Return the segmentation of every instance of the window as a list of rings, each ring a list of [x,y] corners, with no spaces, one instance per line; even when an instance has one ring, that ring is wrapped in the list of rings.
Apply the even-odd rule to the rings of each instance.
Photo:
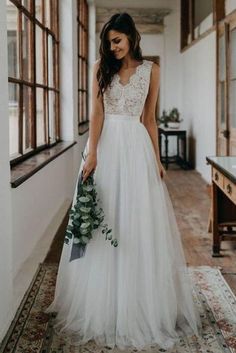
[[[8,49],[9,114],[10,136],[10,161],[11,165],[21,161],[43,149],[52,146],[60,140],[59,121],[59,57],[58,0],[7,0],[7,27]]]
[[[235,155],[236,151],[236,105],[235,101],[236,89],[236,12],[232,12],[232,14],[228,15],[225,19],[218,24],[217,33],[217,155]]]
[[[78,16],[77,15],[78,31],[78,117],[79,131],[82,131],[83,126],[87,124],[89,120],[88,113],[88,5],[86,0],[77,0]]]
[[[205,34],[210,30],[211,30],[216,22],[224,17],[224,0],[181,0],[181,49],[185,48],[197,39],[201,38]]]

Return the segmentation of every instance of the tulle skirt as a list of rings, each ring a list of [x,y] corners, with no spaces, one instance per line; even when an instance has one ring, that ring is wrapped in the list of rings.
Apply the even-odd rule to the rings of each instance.
[[[172,347],[183,335],[201,335],[201,322],[193,296],[193,285],[189,275],[173,208],[164,180],[160,177],[154,149],[148,131],[137,116],[106,114],[97,149],[97,165],[94,175],[97,191],[105,216],[105,221],[112,230],[113,237],[117,238],[118,246],[114,247],[104,236],[99,228],[93,231],[93,239],[88,243],[85,256],[72,261],[70,259],[72,242],[68,245],[64,244],[58,274],[54,301],[46,312],[57,312],[55,328],[57,332],[71,338],[72,344],[80,345],[92,339],[99,345],[117,347],[122,350],[131,346],[141,349],[155,343],[165,349]],[[76,201],[77,190],[76,186],[72,206]],[[82,159],[78,175],[81,171],[85,162]],[[85,149],[85,155],[88,150],[88,140]]]

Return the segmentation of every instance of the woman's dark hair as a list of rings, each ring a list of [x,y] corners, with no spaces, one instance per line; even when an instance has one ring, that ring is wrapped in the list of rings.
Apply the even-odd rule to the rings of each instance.
[[[125,13],[118,13],[113,15],[105,25],[104,25],[100,34],[100,39],[101,41],[99,50],[100,58],[100,62],[97,74],[97,78],[99,86],[98,96],[103,94],[106,89],[110,84],[115,73],[117,73],[121,67],[122,63],[121,60],[117,60],[114,55],[110,49],[110,43],[108,39],[108,33],[110,30],[114,30],[118,32],[126,34],[128,38],[130,45],[130,53],[131,57],[139,61],[143,61],[142,52],[139,43],[140,43],[141,37],[135,26],[135,24],[132,18],[128,13],[124,12]]]

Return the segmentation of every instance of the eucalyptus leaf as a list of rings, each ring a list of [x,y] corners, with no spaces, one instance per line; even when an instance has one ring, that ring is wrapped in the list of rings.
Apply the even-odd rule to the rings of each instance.
[[[74,220],[74,224],[79,227],[80,227],[81,223],[79,220]]]
[[[91,211],[91,207],[81,207],[79,208],[81,212],[88,213]]]
[[[84,228],[86,229],[80,229],[80,233],[84,235],[90,233],[90,229],[88,228]]]
[[[79,197],[79,201],[83,203],[86,203],[90,201],[91,200],[87,197],[85,197],[81,196],[83,197]]]
[[[66,231],[66,237],[70,239],[72,238],[72,233]]]
[[[82,229],[87,229],[90,225],[90,223],[88,222],[86,223],[82,223],[80,227]]]
[[[82,236],[81,239],[86,245],[89,241],[89,238],[85,236]]]
[[[83,190],[88,191],[86,192],[90,192],[95,188],[91,185],[85,185],[87,186],[83,186]]]
[[[80,243],[80,239],[79,239],[76,237],[74,237],[73,242],[75,244],[79,244]]]
[[[80,218],[83,220],[86,220],[92,218],[88,215],[84,215]]]

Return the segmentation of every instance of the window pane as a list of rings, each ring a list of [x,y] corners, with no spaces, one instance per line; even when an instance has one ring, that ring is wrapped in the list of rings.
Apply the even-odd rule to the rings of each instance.
[[[50,28],[50,0],[44,0],[44,4],[45,18],[45,26],[49,28]]]
[[[32,12],[32,0],[22,0],[22,5],[30,12]]]
[[[83,33],[83,29],[80,25],[80,49],[79,47],[80,52],[79,50],[81,56],[83,56],[83,44],[84,40]]]
[[[37,146],[41,146],[39,145],[45,144],[45,136],[44,129],[45,125],[44,118],[44,90],[41,88],[37,88],[36,91],[36,118],[37,126],[36,124],[37,130]]]
[[[225,123],[225,119],[226,121],[225,116],[225,83],[223,82],[221,82],[219,87],[220,91],[220,113],[221,125],[224,125]]]
[[[10,137],[9,135],[10,141],[10,155],[17,154],[18,154],[19,150],[18,151],[19,139],[19,85],[14,83],[10,83],[8,84],[9,94],[9,102],[8,106],[9,116],[9,129]]]
[[[58,7],[57,2],[58,2],[57,0],[53,0],[52,2],[51,0],[51,21],[52,21],[51,25],[51,29],[55,34],[57,37],[57,5]]]
[[[55,140],[55,94],[54,92],[49,90],[49,133],[50,143],[54,142]]]
[[[54,81],[53,76],[54,70],[53,53],[53,39],[51,35],[48,35],[48,83],[49,87],[54,87]]]
[[[55,43],[54,46],[55,44],[55,64],[56,68],[55,73],[55,84],[57,89],[59,89],[59,70],[58,72],[59,64],[59,45]]]
[[[34,0],[35,4],[35,17],[42,23],[43,21],[42,14],[43,16],[42,11],[42,0]],[[46,0],[48,1],[50,0]]]
[[[55,125],[56,123],[55,128],[55,134],[56,134],[55,136],[58,141],[60,137],[59,128],[60,121],[59,118],[60,120],[59,104],[59,94],[57,93],[55,93]]]
[[[36,82],[39,83],[43,83],[43,32],[41,28],[37,25],[36,26],[36,59],[35,57],[36,63]]]
[[[83,113],[82,117],[83,121],[86,121],[87,120],[86,111],[86,96],[87,98],[86,92],[83,92]]]
[[[219,79],[220,81],[224,81],[226,77],[226,69],[225,52],[225,37],[224,35],[219,38]]]
[[[230,115],[231,127],[236,128],[236,98],[235,100],[236,94],[236,80],[230,82],[230,108],[229,106]]]
[[[31,67],[32,53],[33,48],[32,47],[31,33],[32,25],[31,21],[26,17],[27,16],[22,15],[22,48],[23,54],[22,52],[23,60],[23,79],[26,80],[32,81]]]
[[[25,86],[24,85],[23,92],[23,150],[24,152],[32,147],[32,138],[31,134],[32,130],[31,128],[32,120],[33,97],[32,92],[32,88]]]
[[[86,80],[87,66],[85,61],[83,61],[83,89],[86,89],[87,85],[86,82],[87,84]]]
[[[79,116],[79,122],[83,121],[82,120],[82,112],[83,114],[82,109],[82,92],[80,91],[78,92],[79,100],[79,110],[78,108]]]
[[[8,73],[9,77],[19,78],[19,75],[19,41],[18,37],[19,33],[18,28],[18,10],[12,3],[8,2],[7,3],[7,26],[8,48]]]
[[[199,25],[207,16],[211,14],[213,7],[212,0],[196,0],[198,1],[194,1],[194,25],[195,27]]]
[[[230,78],[236,78],[236,29],[235,29],[230,32],[230,65],[231,67]]]

